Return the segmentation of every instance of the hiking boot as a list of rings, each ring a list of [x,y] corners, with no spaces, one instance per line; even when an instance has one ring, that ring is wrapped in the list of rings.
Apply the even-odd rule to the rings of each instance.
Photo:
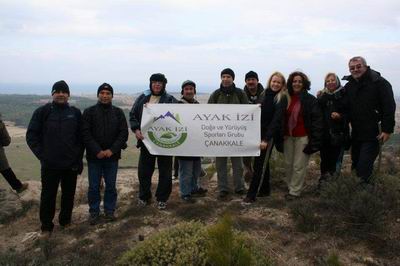
[[[115,213],[105,213],[105,214],[104,218],[106,222],[112,222],[116,220],[116,218],[114,214]]]
[[[165,210],[167,206],[167,203],[163,201],[158,201],[157,208],[160,210]]]
[[[26,190],[28,190],[26,189],[30,186],[29,185],[28,183],[23,183],[21,187],[22,188],[20,188],[15,191],[19,194]]]
[[[247,192],[243,189],[237,191],[235,191],[235,194],[240,195],[245,195],[246,193]]]
[[[97,213],[91,213],[89,217],[89,223],[90,225],[94,225],[98,224],[100,219],[99,218],[99,214]]]
[[[285,195],[285,199],[288,201],[291,201],[296,200],[300,198],[301,197],[297,195],[293,195],[288,193],[288,194]]]
[[[201,188],[199,188],[196,190],[192,192],[192,196],[203,197],[205,196],[208,191],[207,189],[204,189],[200,187]]]
[[[257,195],[257,197],[269,197],[271,193],[269,192],[259,192]]]
[[[189,203],[192,204],[196,202],[190,195],[186,195],[188,196],[183,196],[182,199],[185,203]]]
[[[246,197],[244,198],[242,203],[245,205],[249,205],[255,202],[257,200],[255,199],[256,198]]]
[[[227,200],[228,196],[229,193],[226,191],[222,191],[220,192],[219,192],[218,196],[218,200],[222,201]]]
[[[49,240],[50,236],[51,238],[52,231],[42,231],[39,236],[39,239],[43,241],[45,241]]]

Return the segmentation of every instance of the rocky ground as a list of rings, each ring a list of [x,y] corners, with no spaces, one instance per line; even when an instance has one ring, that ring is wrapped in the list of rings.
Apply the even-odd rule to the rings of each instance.
[[[315,233],[301,233],[296,229],[289,211],[289,203],[283,198],[286,191],[284,183],[278,178],[273,179],[273,191],[270,197],[260,199],[252,206],[243,206],[241,196],[233,195],[229,201],[221,202],[216,200],[216,178],[214,174],[209,181],[209,192],[206,197],[197,199],[195,204],[183,203],[179,198],[177,181],[174,181],[173,192],[166,211],[160,211],[153,205],[142,208],[137,206],[137,178],[135,169],[120,169],[118,176],[118,197],[117,221],[91,226],[87,223],[88,209],[86,200],[87,182],[85,177],[79,177],[72,226],[64,229],[57,225],[49,242],[44,243],[39,240],[38,204],[40,195],[40,183],[36,181],[29,181],[29,190],[18,196],[8,189],[0,189],[0,216],[4,220],[0,227],[0,249],[4,254],[11,254],[11,260],[22,262],[31,262],[35,260],[71,265],[112,265],[122,252],[135,245],[139,240],[182,221],[199,220],[207,224],[213,223],[223,214],[228,212],[233,215],[236,228],[265,243],[266,251],[277,265],[322,265],[331,254],[338,254],[342,265],[392,265],[393,260],[388,260],[369,248],[367,243],[353,238],[336,237]],[[307,178],[307,186],[304,198],[311,200],[315,199],[316,180],[312,170],[317,165],[311,165],[310,173]],[[153,184],[157,178],[155,174]]]

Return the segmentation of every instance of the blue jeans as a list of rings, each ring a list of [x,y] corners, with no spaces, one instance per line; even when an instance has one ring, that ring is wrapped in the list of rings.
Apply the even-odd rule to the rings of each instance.
[[[190,196],[192,192],[197,190],[198,188],[198,184],[197,186],[198,179],[201,173],[201,161],[200,159],[196,160],[181,160],[180,158],[179,163],[179,183],[181,195],[181,197],[188,196]]]
[[[101,178],[103,177],[105,182],[104,203],[104,213],[114,213],[116,205],[117,198],[116,181],[118,166],[118,161],[98,160],[100,161],[88,161],[88,167],[89,185],[88,194],[89,212],[92,214],[99,214],[100,210],[100,204],[101,200],[100,189]]]

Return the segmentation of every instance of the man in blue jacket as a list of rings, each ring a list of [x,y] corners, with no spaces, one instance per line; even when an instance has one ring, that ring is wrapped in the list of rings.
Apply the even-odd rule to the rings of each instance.
[[[162,73],[157,73],[150,76],[150,89],[141,94],[136,100],[130,112],[130,126],[136,137],[137,141],[137,147],[140,148],[140,154],[138,166],[138,174],[140,186],[139,189],[139,205],[144,206],[150,204],[152,195],[151,192],[151,180],[155,167],[155,162],[157,158],[159,174],[159,180],[156,193],[157,206],[160,210],[164,210],[166,208],[168,199],[172,190],[172,156],[165,156],[151,155],[145,146],[142,141],[144,138],[141,131],[141,122],[144,104],[148,103],[159,104],[178,103],[178,100],[166,92],[167,79]]]
[[[349,68],[351,75],[343,77],[349,82],[344,86],[349,99],[349,115],[352,131],[351,135],[352,139],[352,147],[351,151],[352,163],[352,167],[356,172],[357,176],[361,178],[364,182],[368,183],[372,174],[374,162],[379,153],[380,142],[383,143],[387,141],[394,129],[395,121],[395,111],[396,107],[391,84],[381,76],[379,72],[373,70],[367,65],[366,60],[362,57],[359,56],[349,59]]]
[[[59,184],[61,183],[61,208],[59,216],[59,223],[62,227],[70,225],[75,193],[77,176],[82,172],[82,167],[83,146],[80,135],[81,111],[77,108],[69,105],[68,102],[70,95],[69,87],[65,81],[61,80],[54,84],[51,92],[53,101],[35,110],[29,124],[26,136],[26,140],[28,145],[36,157],[40,160],[41,166],[41,179],[42,187],[40,203],[40,212],[41,228],[43,237],[49,237],[52,231],[54,226],[52,221],[55,215],[56,197]]]
[[[116,182],[118,167],[118,162],[121,157],[121,149],[125,149],[128,138],[128,130],[126,118],[122,110],[112,104],[113,92],[112,86],[104,82],[98,89],[97,94],[98,100],[97,104],[88,108],[83,112],[82,121],[82,135],[86,150],[86,156],[88,163],[88,171],[89,183],[88,198],[90,217],[90,225],[96,225],[99,219],[101,197],[100,192],[100,185],[102,176],[105,182],[104,203],[104,212],[106,221],[112,221],[115,219],[114,212],[116,207],[117,197]]]

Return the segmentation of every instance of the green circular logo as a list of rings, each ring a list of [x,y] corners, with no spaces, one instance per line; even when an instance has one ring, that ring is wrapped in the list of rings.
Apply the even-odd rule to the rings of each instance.
[[[173,114],[168,111],[168,112],[153,119],[153,124],[149,128],[147,132],[150,140],[156,145],[160,147],[168,149],[177,147],[184,143],[187,137],[187,128],[181,124],[179,114]]]

